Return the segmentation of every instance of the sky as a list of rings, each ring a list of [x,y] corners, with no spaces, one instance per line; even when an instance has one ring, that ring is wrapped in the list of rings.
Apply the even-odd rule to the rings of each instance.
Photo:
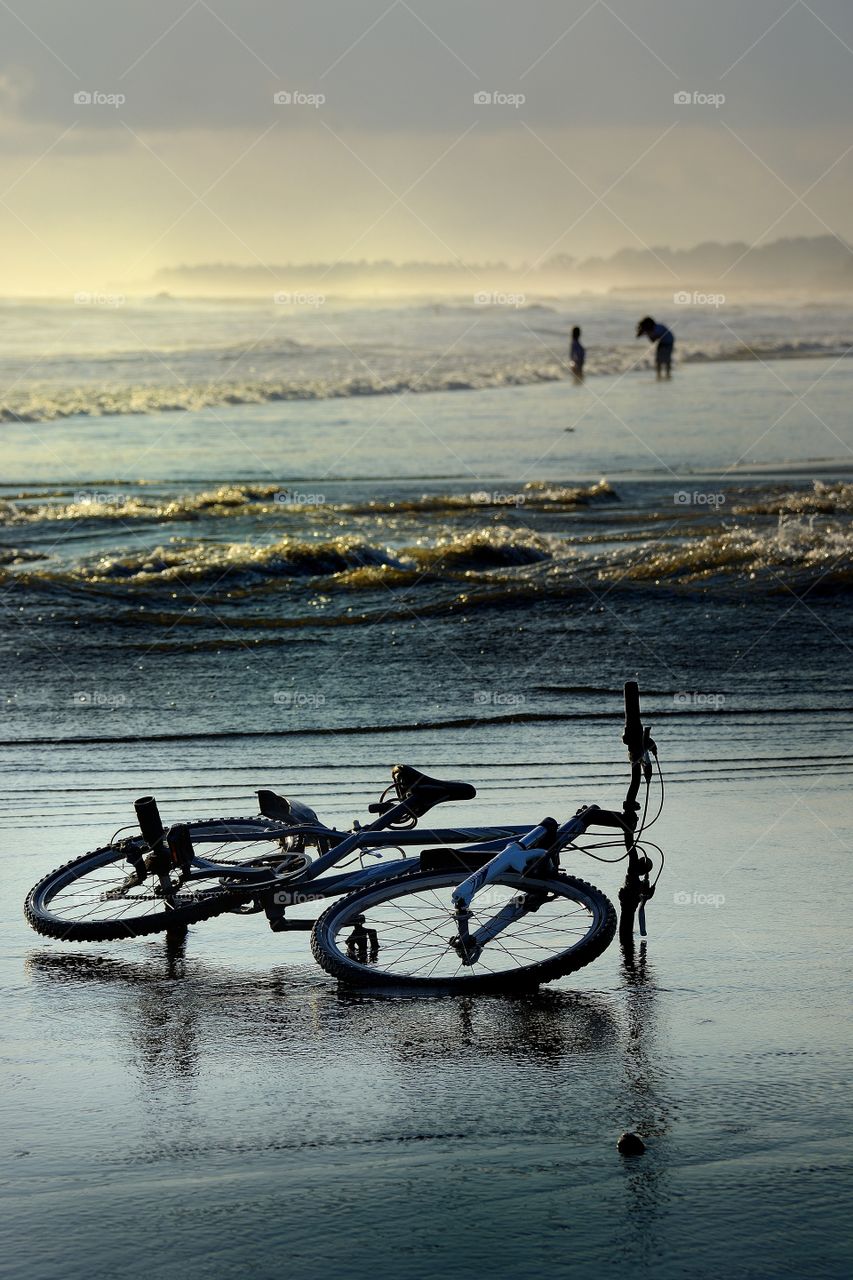
[[[369,259],[538,263],[557,253],[578,258],[649,246],[684,248],[706,240],[764,243],[783,236],[834,234],[853,241],[853,5],[844,0],[541,0],[174,0],[147,0],[143,6],[96,0],[2,0],[0,7],[0,292],[7,295],[145,286],[164,267],[205,262],[272,263]]]

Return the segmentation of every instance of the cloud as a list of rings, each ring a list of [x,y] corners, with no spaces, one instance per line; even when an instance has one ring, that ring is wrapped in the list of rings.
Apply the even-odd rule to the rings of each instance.
[[[787,14],[776,0],[681,0],[538,0],[534,8],[509,0],[242,0],[147,0],[146,5],[118,6],[111,0],[30,0],[21,21],[1,8],[4,38],[0,52],[0,190],[11,189],[0,219],[13,264],[4,289],[26,289],[56,272],[83,287],[142,279],[175,262],[381,258],[534,260],[553,251],[585,256],[662,243],[681,248],[703,239],[746,240],[834,232],[853,239],[853,158],[848,113],[853,21],[849,0],[798,0]]]
[[[847,122],[853,12],[847,0],[815,0],[810,10],[798,0],[783,18],[778,0],[718,0],[712,5],[696,0],[645,0],[642,6],[622,0],[539,0],[533,9],[509,0],[292,0],[285,6],[278,0],[193,0],[184,8],[169,0],[151,0],[143,6],[118,6],[111,0],[28,0],[25,25],[6,12],[1,67],[29,69],[27,91],[18,104],[28,120],[69,123],[75,88],[125,93],[136,127],[163,130],[252,128],[268,121],[275,89],[325,92],[330,122],[359,129],[423,132],[460,131],[474,115],[474,91],[525,92],[527,119],[541,128],[662,122],[671,115],[673,89],[719,90],[724,81],[730,107],[743,127],[789,123],[820,125]],[[499,131],[504,124],[499,110],[479,114],[482,129]],[[99,118],[90,127],[107,129],[110,122]]]

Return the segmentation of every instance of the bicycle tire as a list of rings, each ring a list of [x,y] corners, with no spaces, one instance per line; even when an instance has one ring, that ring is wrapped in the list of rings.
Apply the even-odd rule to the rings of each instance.
[[[117,914],[111,919],[75,919],[57,914],[48,908],[63,890],[96,872],[127,860],[126,846],[109,845],[82,855],[46,875],[28,893],[24,906],[25,917],[33,929],[43,936],[70,942],[103,942],[138,937],[179,928],[214,917],[236,907],[246,897],[228,888],[217,888],[201,894],[177,891],[174,905],[136,917]],[[148,897],[135,899],[138,904],[155,901],[149,890]],[[135,846],[141,851],[147,848],[140,840]],[[101,902],[107,900],[101,892]]]
[[[494,886],[517,892],[521,889],[555,894],[560,900],[578,903],[589,911],[591,921],[581,937],[549,958],[505,970],[500,973],[477,971],[475,965],[463,973],[456,972],[438,976],[388,971],[345,954],[337,942],[338,934],[370,909],[416,893],[455,887],[471,874],[465,871],[431,872],[418,870],[403,876],[392,877],[356,891],[332,904],[317,920],[311,933],[311,947],[315,960],[328,973],[345,983],[366,987],[417,989],[437,989],[455,992],[489,992],[526,990],[578,970],[593,961],[608,947],[616,931],[616,911],[602,891],[578,878],[561,875],[541,879],[506,873]],[[452,916],[434,912],[441,918],[435,926],[435,937],[445,940],[449,967],[454,966],[446,931],[452,927]],[[404,948],[411,941],[405,937],[394,943],[394,930],[411,928],[404,920],[402,925],[390,924],[392,944]],[[443,946],[441,940],[424,944],[437,950]],[[384,947],[380,941],[377,959]],[[526,942],[528,948],[539,944]],[[366,918],[371,926],[377,921]]]

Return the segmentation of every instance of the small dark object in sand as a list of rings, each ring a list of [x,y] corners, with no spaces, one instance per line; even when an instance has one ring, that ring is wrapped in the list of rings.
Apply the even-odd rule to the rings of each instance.
[[[645,1144],[638,1134],[629,1131],[622,1134],[617,1141],[617,1149],[620,1154],[629,1156],[642,1154],[646,1149]]]

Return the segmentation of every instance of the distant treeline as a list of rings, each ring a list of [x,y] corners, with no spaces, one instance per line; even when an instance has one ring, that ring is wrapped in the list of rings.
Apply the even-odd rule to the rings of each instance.
[[[731,289],[853,291],[853,247],[832,235],[781,239],[754,247],[745,242],[720,243],[707,242],[683,251],[665,247],[621,250],[610,256],[578,260],[562,253],[535,264],[496,261],[479,263],[366,260],[352,262],[251,265],[225,263],[182,265],[160,271],[155,279],[158,287],[192,292],[253,293],[302,289],[337,294],[371,291],[477,294],[484,289],[527,287],[529,292],[627,288],[666,289],[678,286],[713,286],[725,281]]]

